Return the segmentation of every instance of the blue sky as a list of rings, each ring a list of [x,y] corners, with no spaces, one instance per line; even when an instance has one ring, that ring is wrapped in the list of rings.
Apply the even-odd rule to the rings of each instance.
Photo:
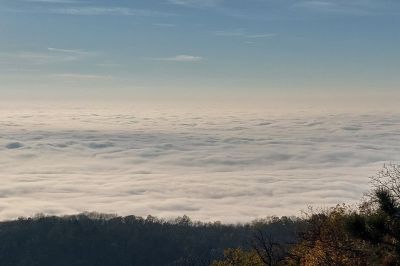
[[[1,0],[0,5],[0,90],[4,98],[25,98],[36,97],[77,98],[94,97],[106,99],[112,97],[119,99],[149,97],[172,99],[184,96],[208,98],[250,95],[256,98],[282,94],[289,95],[331,94],[335,93],[354,97],[362,93],[398,95],[400,80],[400,2],[396,0],[319,0],[315,1],[299,0],[138,0]]]

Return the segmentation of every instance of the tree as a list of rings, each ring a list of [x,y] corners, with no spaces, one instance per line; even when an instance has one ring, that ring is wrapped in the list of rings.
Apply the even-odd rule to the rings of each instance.
[[[355,237],[363,241],[367,244],[371,246],[370,254],[375,254],[371,259],[382,265],[399,265],[400,257],[400,165],[389,164],[384,166],[383,170],[379,172],[376,176],[371,177],[372,190],[369,194],[370,198],[365,202],[360,210],[360,213],[354,214],[349,218],[347,225],[348,231]]]
[[[264,262],[262,260],[255,250],[245,251],[239,248],[235,248],[237,249],[229,249],[225,250],[224,255],[224,260],[214,262],[210,265],[215,266],[265,266]]]
[[[287,259],[287,265],[305,265],[309,266],[326,265],[347,265],[351,266],[362,265],[368,265],[364,251],[360,248],[359,241],[353,238],[345,229],[346,220],[351,211],[346,205],[337,205],[336,207],[317,213],[309,213],[306,222],[306,228],[299,234],[300,242],[291,250],[291,254]]]
[[[282,244],[274,240],[271,234],[268,234],[258,228],[253,238],[253,248],[256,252],[258,256],[264,264],[262,265],[271,266],[275,266],[279,265],[283,260],[287,254],[287,252]]]

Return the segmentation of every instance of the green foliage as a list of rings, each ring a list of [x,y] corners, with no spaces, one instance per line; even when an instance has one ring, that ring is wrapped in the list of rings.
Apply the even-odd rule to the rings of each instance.
[[[381,188],[379,188],[379,189],[375,191],[375,196],[379,205],[379,209],[389,216],[390,217],[394,217],[399,211],[398,203],[397,202],[393,195],[388,190]]]

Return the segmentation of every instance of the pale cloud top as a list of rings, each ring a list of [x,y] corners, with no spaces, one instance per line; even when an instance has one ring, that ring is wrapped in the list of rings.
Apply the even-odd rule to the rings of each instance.
[[[314,206],[331,206],[341,202],[356,203],[368,189],[368,177],[375,174],[387,162],[398,162],[400,151],[398,129],[400,117],[397,113],[372,113],[366,112],[355,114],[338,113],[300,112],[289,114],[273,112],[251,112],[232,110],[190,109],[186,110],[134,107],[98,109],[82,107],[63,109],[2,109],[0,117],[0,158],[2,185],[0,192],[0,218],[5,219],[42,212],[50,214],[61,214],[94,211],[141,215],[155,215],[167,218],[185,214],[200,220],[220,220],[224,222],[248,221],[269,215],[297,215],[310,204]]]

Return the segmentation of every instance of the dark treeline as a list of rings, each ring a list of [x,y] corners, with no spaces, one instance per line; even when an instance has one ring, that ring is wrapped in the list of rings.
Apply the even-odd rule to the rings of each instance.
[[[282,243],[290,242],[294,240],[298,222],[288,218],[270,218],[243,225],[224,225],[220,223],[209,223],[193,222],[186,216],[178,218],[172,221],[166,221],[150,216],[145,219],[134,216],[121,217],[94,213],[87,213],[78,215],[59,217],[39,216],[0,223],[0,265],[94,265],[210,265],[212,261],[222,258],[225,249],[237,247],[247,250],[251,247],[251,237],[257,229],[272,235]]]

